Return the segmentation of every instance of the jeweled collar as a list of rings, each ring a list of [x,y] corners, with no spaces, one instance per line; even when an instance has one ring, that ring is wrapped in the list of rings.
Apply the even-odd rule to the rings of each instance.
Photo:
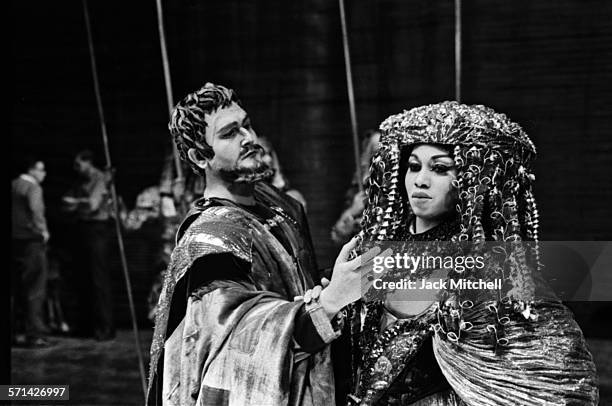
[[[414,227],[415,217],[410,218],[409,225],[398,235],[398,240],[405,241],[450,241],[452,237],[459,233],[460,229],[460,224],[459,219],[455,216],[446,219],[434,227],[424,232],[412,234],[409,230]]]

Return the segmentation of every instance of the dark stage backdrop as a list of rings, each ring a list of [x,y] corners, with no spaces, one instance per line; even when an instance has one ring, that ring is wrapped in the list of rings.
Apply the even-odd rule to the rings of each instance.
[[[522,124],[538,148],[536,195],[541,213],[541,237],[550,240],[612,240],[612,221],[609,212],[612,190],[612,88],[612,3],[605,0],[521,0],[511,1],[472,0],[463,2],[463,102],[489,105]],[[305,194],[313,237],[321,267],[331,265],[337,252],[328,233],[339,213],[354,167],[338,7],[337,0],[287,1],[275,0],[211,2],[178,0],[164,2],[170,62],[176,99],[210,81],[236,88],[259,133],[272,139],[291,184]],[[71,163],[73,152],[86,145],[103,154],[91,77],[81,1],[56,2],[22,2],[13,5],[12,59],[14,63],[11,81],[14,88],[11,130],[11,160],[30,149],[41,154],[49,166],[45,190],[55,247],[69,250],[64,218],[58,212],[59,197],[72,180]],[[376,127],[384,118],[407,108],[454,98],[454,1],[400,0],[375,1],[355,0],[346,2],[360,131]],[[119,192],[130,207],[139,191],[158,182],[164,152],[169,147],[166,106],[154,1],[91,1],[90,8],[102,92]],[[144,319],[146,294],[153,274],[139,241],[129,241],[131,267],[140,319]],[[121,322],[127,323],[126,299],[119,271],[115,272],[117,309]]]

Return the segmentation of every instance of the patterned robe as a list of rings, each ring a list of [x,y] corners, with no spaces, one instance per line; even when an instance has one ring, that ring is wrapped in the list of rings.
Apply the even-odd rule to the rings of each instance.
[[[261,183],[256,186],[255,200],[280,213],[273,219],[291,245],[291,253],[271,234],[269,224],[263,223],[248,211],[226,200],[215,206],[205,199],[198,202],[179,230],[177,246],[173,253],[160,298],[152,347],[148,401],[149,405],[307,405],[334,404],[334,383],[328,346],[314,354],[304,353],[293,339],[295,317],[304,302],[293,302],[293,297],[304,293],[318,277],[306,223],[299,204],[283,196],[271,187]],[[228,253],[250,265],[250,273],[240,280],[213,280],[190,294],[186,289],[193,263],[204,256]],[[320,312],[312,312],[311,317],[324,341],[329,342],[338,336],[320,318]]]

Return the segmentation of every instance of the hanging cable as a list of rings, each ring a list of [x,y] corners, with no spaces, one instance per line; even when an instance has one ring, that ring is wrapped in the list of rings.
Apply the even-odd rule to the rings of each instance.
[[[461,0],[454,0],[455,8],[455,98],[457,102],[461,102],[461,90],[462,68],[462,60],[461,56],[462,44],[462,14],[461,16],[462,7]]]
[[[349,103],[354,155],[359,191],[363,191],[361,168],[360,161],[359,140],[357,126],[357,122],[352,75],[351,63],[349,45],[346,22],[344,0],[339,0],[340,13],[342,34],[344,55],[347,85]]]
[[[109,148],[108,139],[102,103],[99,86],[91,28],[87,3],[87,0],[82,0],[88,41],[90,58],[94,88],[102,135],[106,162],[106,168],[110,173],[110,188],[114,214],[116,232],[118,240],[119,251],[125,282],[127,292],[133,330],[143,394],[146,400],[146,382],[144,364],[140,342],[132,291],[121,230],[118,201],[115,186],[113,170]]]
[[[161,0],[156,0],[158,27],[160,41],[160,45],[162,57],[162,61],[164,76],[166,91],[168,112],[170,118],[174,106],[174,102],[169,64],[163,20],[163,13]],[[176,181],[183,181],[183,175],[182,168],[177,149],[174,140],[171,140],[173,155],[177,177]]]

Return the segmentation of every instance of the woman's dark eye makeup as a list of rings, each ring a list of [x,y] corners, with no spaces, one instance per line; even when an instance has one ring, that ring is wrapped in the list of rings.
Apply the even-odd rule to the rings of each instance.
[[[445,173],[452,169],[452,167],[451,165],[439,164],[435,164],[433,165],[432,166],[432,170],[437,173]]]
[[[420,163],[414,162],[409,162],[408,165],[408,170],[412,172],[420,170],[421,166]]]
[[[447,172],[452,169],[455,165],[438,162],[433,162],[435,163],[430,164],[430,170],[437,173],[442,174]],[[418,162],[414,161],[413,163],[409,161],[408,166],[408,170],[411,172],[417,172],[421,170],[422,165]]]

